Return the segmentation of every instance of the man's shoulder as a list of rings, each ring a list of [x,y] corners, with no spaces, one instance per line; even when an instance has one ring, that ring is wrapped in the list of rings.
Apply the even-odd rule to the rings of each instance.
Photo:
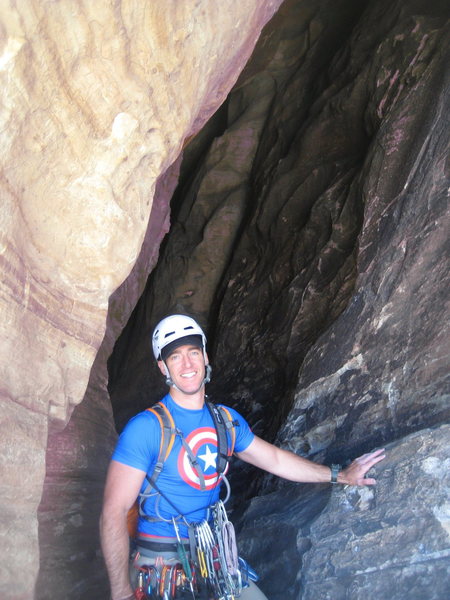
[[[157,425],[159,424],[155,409],[156,405],[152,405],[143,410],[132,417],[128,422],[125,429],[135,429],[151,427],[153,424]]]

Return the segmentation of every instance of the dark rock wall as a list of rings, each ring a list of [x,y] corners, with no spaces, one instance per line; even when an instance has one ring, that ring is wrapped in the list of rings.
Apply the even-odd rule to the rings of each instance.
[[[433,429],[424,429],[397,442],[389,448],[389,465],[381,468],[376,489],[352,488],[333,491],[329,503],[321,516],[310,528],[311,551],[306,554],[301,584],[303,600],[332,597],[337,600],[348,598],[359,600],[366,598],[387,598],[391,600],[445,598],[449,590],[448,553],[448,540],[449,532],[448,507],[449,471],[448,439],[450,429],[448,425]]]
[[[347,1],[321,3],[285,2],[259,41],[259,48],[222,110],[194,147],[185,151],[185,167],[175,199],[171,232],[162,248],[159,263],[151,276],[147,290],[111,358],[109,387],[119,426],[128,419],[130,402],[143,407],[156,400],[164,388],[155,388],[156,369],[152,369],[148,337],[157,320],[176,309],[196,315],[209,333],[209,349],[215,368],[214,389],[240,402],[249,392],[247,377],[253,386],[243,411],[255,410],[256,398],[262,407],[277,394],[284,398],[286,388],[295,386],[296,372],[308,346],[345,306],[356,275],[352,255],[362,218],[362,208],[351,210],[359,198],[346,199],[345,191],[352,184],[352,171],[361,159],[356,156],[354,126],[342,133],[348,147],[328,136],[336,150],[324,148],[325,141],[312,130],[304,152],[300,149],[311,106],[327,84],[329,63],[344,44],[365,4]],[[336,277],[331,291],[321,294],[305,292],[307,286],[325,288]],[[301,306],[309,306],[314,295],[314,317],[305,308],[296,316]],[[230,372],[240,364],[243,370],[232,374],[233,387],[229,389]],[[262,356],[265,362],[264,372],[254,365]],[[190,155],[205,157],[194,165]],[[222,331],[221,321],[227,322],[226,332]],[[338,155],[345,166],[336,165]],[[366,135],[358,130],[358,139]],[[335,239],[329,243],[332,229]]]
[[[449,592],[449,512],[446,473],[449,457],[446,429],[428,428],[449,421],[448,332],[448,104],[449,94],[447,30],[436,12],[438,5],[401,4],[401,10],[381,16],[377,6],[367,11],[353,33],[349,43],[332,65],[335,83],[324,94],[323,111],[331,110],[330,102],[343,111],[359,81],[367,90],[359,96],[361,108],[348,114],[362,114],[368,144],[348,190],[347,201],[357,195],[363,215],[354,253],[354,287],[343,312],[309,347],[300,367],[292,407],[277,436],[277,443],[321,462],[345,461],[376,446],[387,445],[389,458],[376,469],[379,483],[375,491],[334,489],[328,502],[329,490],[319,490],[310,498],[303,489],[267,476],[240,522],[241,548],[257,565],[263,576],[262,586],[273,599],[445,598]],[[334,98],[330,91],[346,74],[335,70],[340,65],[345,69],[358,67]],[[268,540],[278,539],[279,531],[283,540],[273,562],[266,560],[271,548]],[[226,345],[226,319],[217,339]],[[364,61],[361,48],[372,40]]]
[[[173,205],[172,226],[146,290],[109,362],[109,389],[118,428],[133,414],[157,400],[165,388],[152,362],[149,339],[152,327],[164,314],[177,310],[195,315],[207,329],[214,376],[208,393],[241,409],[259,434],[316,461],[344,461],[382,444],[388,446],[388,458],[377,470],[381,484],[374,490],[321,489],[275,481],[272,477],[245,479],[247,471],[242,468],[234,489],[256,495],[247,507],[234,508],[243,550],[263,575],[262,586],[272,600],[289,598],[320,599],[398,598],[443,600],[448,589],[449,519],[443,464],[448,464],[448,449],[443,441],[446,429],[436,427],[448,421],[448,169],[449,51],[448,3],[436,1],[304,2],[287,0],[266,29],[254,55],[220,113],[185,152],[185,163]]]
[[[346,600],[383,599],[396,600],[427,599],[444,600],[448,597],[449,519],[448,497],[450,460],[448,449],[449,425],[433,429],[424,429],[389,445],[386,464],[377,468],[377,487],[361,488],[298,485],[286,483],[279,489],[253,499],[242,521],[244,525],[239,534],[240,551],[256,565],[261,578],[261,586],[271,600],[293,599],[304,600]]]

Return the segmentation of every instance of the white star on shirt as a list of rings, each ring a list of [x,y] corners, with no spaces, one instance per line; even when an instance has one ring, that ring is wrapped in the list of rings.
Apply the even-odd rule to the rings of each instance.
[[[209,445],[206,445],[206,452],[203,454],[197,456],[200,458],[204,461],[205,464],[204,467],[205,472],[210,466],[216,468],[216,464],[217,452],[211,452]]]

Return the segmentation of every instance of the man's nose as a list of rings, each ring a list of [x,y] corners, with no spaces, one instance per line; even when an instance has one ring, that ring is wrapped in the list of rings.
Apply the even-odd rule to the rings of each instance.
[[[183,365],[184,367],[188,367],[191,366],[191,358],[189,354],[190,353],[185,353],[187,354],[183,355]]]

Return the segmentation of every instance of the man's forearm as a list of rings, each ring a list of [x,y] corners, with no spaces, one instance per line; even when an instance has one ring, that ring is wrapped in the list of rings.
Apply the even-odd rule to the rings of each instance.
[[[326,483],[330,482],[331,476],[331,472],[329,467],[311,461],[286,450],[277,449],[278,459],[274,464],[271,472],[281,477],[295,482],[316,483]]]
[[[296,482],[315,483],[326,483],[331,482],[331,470],[329,466],[321,465],[299,456],[291,452],[277,447],[255,436],[253,441],[246,450],[237,454],[241,459],[280,477]],[[366,477],[366,473],[377,463],[385,458],[384,449],[378,449],[355,459],[344,469],[339,472],[337,482],[350,485],[372,485],[377,481],[370,477]]]
[[[247,462],[254,465],[282,478],[297,482],[314,483],[322,483],[329,482],[331,478],[331,472],[329,467],[312,462],[289,451],[277,447],[259,438],[255,438],[249,449],[237,455]]]
[[[126,521],[126,515],[117,515],[103,512],[100,521],[100,537],[103,554],[109,577],[111,589],[111,600],[123,600],[134,596],[129,581],[129,570],[128,566],[129,558],[129,540]]]

